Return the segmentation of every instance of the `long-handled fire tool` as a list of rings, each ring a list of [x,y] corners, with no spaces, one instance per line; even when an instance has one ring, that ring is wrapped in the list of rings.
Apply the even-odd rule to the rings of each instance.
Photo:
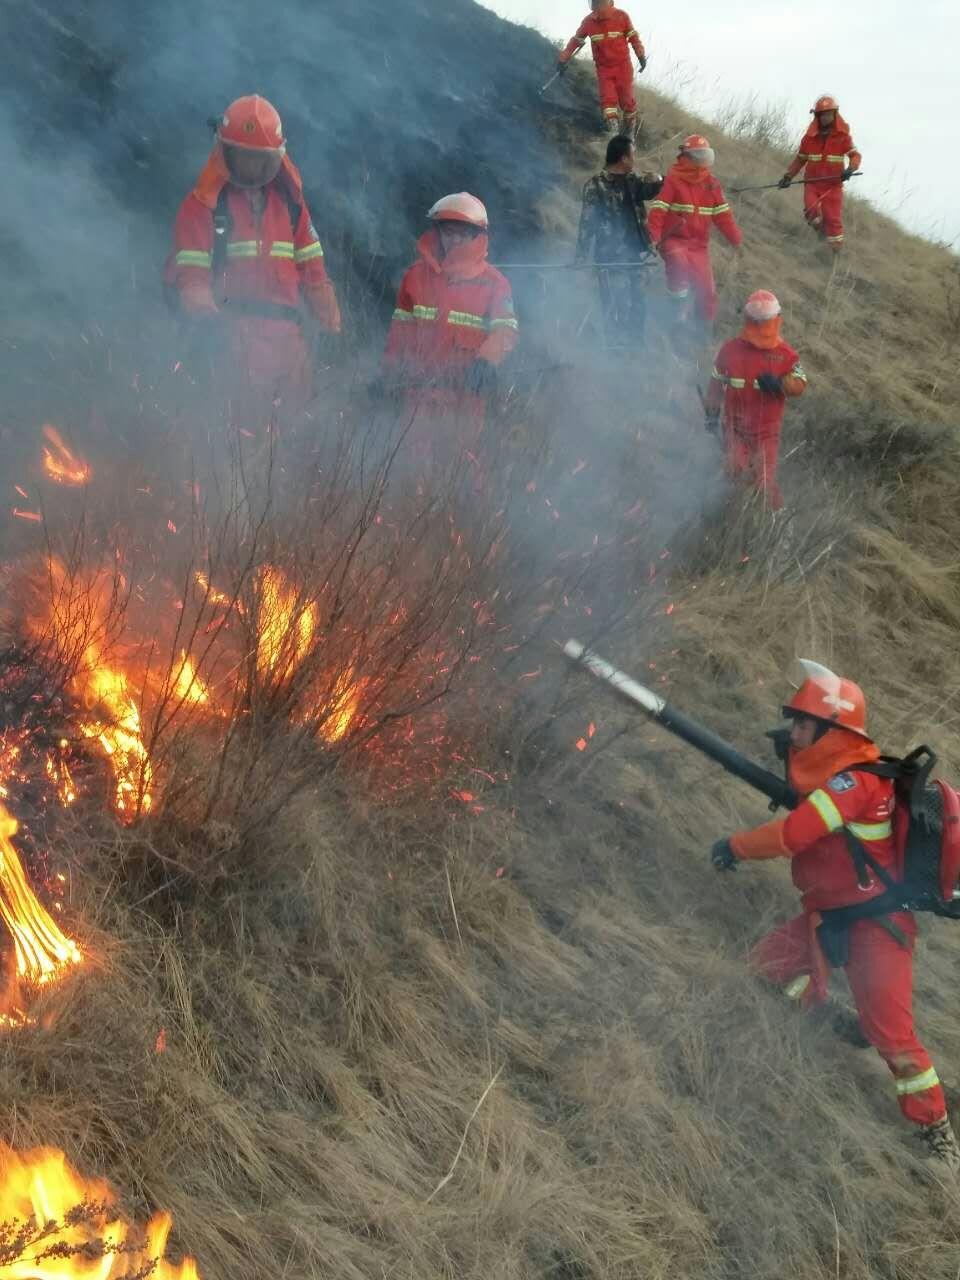
[[[541,96],[564,74],[566,67],[564,66],[557,70],[542,87],[539,92]]]
[[[830,176],[822,178],[797,180],[791,180],[790,187],[781,187],[781,182],[742,188],[729,188],[729,194],[735,194],[776,189],[782,189],[786,190],[792,187],[844,181],[844,177],[838,174],[835,178]],[[850,174],[850,178],[863,176],[861,171],[857,170]]]
[[[577,640],[568,640],[563,649],[565,656],[607,685],[624,700],[641,709],[670,732],[695,748],[768,798],[774,807],[795,808],[799,800],[784,780],[751,760],[713,732],[670,705],[658,695],[588,649]]]

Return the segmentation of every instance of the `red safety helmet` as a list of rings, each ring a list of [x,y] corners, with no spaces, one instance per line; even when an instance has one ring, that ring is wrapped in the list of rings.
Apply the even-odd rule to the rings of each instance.
[[[775,294],[767,290],[758,290],[750,295],[745,305],[745,314],[751,320],[758,322],[772,320],[780,315],[782,308]]]
[[[834,111],[839,111],[839,103],[832,95],[824,95],[818,98],[811,110],[811,114],[818,115],[823,112]]]
[[[681,144],[679,155],[688,157],[701,166],[709,167],[714,163],[715,153],[707,138],[701,135],[688,135]]]
[[[235,100],[225,111],[218,124],[217,135],[221,143],[246,150],[272,152],[284,156],[286,149],[281,119],[278,112],[269,101],[258,95],[248,95]]]
[[[447,221],[462,222],[484,231],[488,229],[488,215],[484,205],[477,197],[465,192],[445,196],[435,203],[428,213],[428,219],[435,222]]]
[[[866,703],[862,689],[855,683],[839,676],[820,664],[801,658],[799,664],[805,677],[793,697],[783,708],[783,714],[787,719],[799,715],[810,716],[834,728],[840,728],[864,738],[869,738],[866,729]]]

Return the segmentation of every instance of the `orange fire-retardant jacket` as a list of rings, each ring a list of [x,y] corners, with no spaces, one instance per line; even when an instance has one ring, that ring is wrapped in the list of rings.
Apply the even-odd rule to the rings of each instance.
[[[805,177],[809,180],[831,178],[836,183],[845,168],[848,156],[850,169],[859,169],[863,158],[856,148],[848,125],[839,113],[828,135],[822,135],[815,117],[801,141],[798,153],[787,170],[790,177],[795,177],[806,166]]]
[[[698,169],[682,160],[675,163],[667,173],[660,193],[648,206],[647,228],[654,245],[664,245],[673,240],[705,246],[709,243],[711,229],[715,226],[734,248],[742,243],[742,235],[719,182],[708,169]]]
[[[392,372],[401,370],[409,376],[431,378],[462,375],[477,358],[498,365],[514,348],[518,338],[518,323],[515,316],[511,286],[507,279],[486,261],[489,240],[484,233],[464,243],[441,260],[438,232],[432,229],[423,235],[418,244],[419,259],[403,276],[384,355],[384,368]]]
[[[303,299],[323,329],[339,333],[340,315],[335,292],[325,270],[323,250],[304,198],[300,174],[287,158],[278,177],[265,188],[266,204],[258,217],[245,190],[232,185],[218,145],[212,154],[195,188],[182,203],[174,226],[174,251],[167,263],[166,281],[178,290],[186,311],[211,311],[223,304],[262,304],[287,310],[294,319]],[[220,195],[226,187],[229,220],[222,279],[213,281],[214,215]],[[292,226],[291,207],[299,209],[296,226]]]
[[[601,10],[586,17],[559,57],[560,63],[567,63],[579,52],[587,41],[591,42],[594,61],[599,69],[631,68],[628,45],[632,47],[638,59],[645,58],[645,50],[638,34],[626,12],[614,7]]]
[[[738,859],[755,860],[784,856],[791,858],[792,880],[803,896],[803,905],[807,913],[857,904],[884,893],[884,886],[871,872],[869,889],[861,888],[843,830],[846,825],[881,867],[895,877],[900,873],[893,835],[894,790],[892,780],[856,770],[857,764],[874,763],[880,756],[875,744],[839,729],[830,729],[818,743],[803,751],[791,752],[789,770],[790,785],[806,799],[786,817],[731,837],[731,846]]]
[[[796,351],[783,340],[771,348],[764,349],[752,344],[747,337],[749,326],[745,333],[725,343],[717,355],[706,399],[708,411],[719,411],[722,405],[724,425],[741,438],[766,439],[779,435],[786,406],[786,397],[795,397],[803,394],[807,381]],[[765,372],[783,377],[783,396],[766,393],[759,388],[757,380]]]

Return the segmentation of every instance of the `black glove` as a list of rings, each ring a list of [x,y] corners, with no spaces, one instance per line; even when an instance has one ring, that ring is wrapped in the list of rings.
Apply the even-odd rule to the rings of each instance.
[[[848,181],[857,171],[851,168],[846,168],[843,172],[840,180],[844,183]]]
[[[756,379],[758,388],[764,393],[773,396],[779,396],[783,395],[783,379],[781,375],[777,375],[769,372],[764,372]]]
[[[788,189],[792,184],[793,178],[788,174],[784,174],[779,181],[778,186],[781,189]]]
[[[738,866],[738,860],[731,846],[729,839],[723,839],[714,843],[711,852],[711,861],[715,870],[720,871],[736,871]]]
[[[645,55],[639,55],[638,58],[639,69],[641,73],[645,71],[647,64],[647,59]]]
[[[480,396],[492,395],[498,388],[498,376],[495,367],[485,359],[479,358],[467,370],[465,384],[468,391]]]
[[[707,432],[712,435],[716,435],[719,433],[721,416],[719,411],[707,411],[705,417],[705,427]]]

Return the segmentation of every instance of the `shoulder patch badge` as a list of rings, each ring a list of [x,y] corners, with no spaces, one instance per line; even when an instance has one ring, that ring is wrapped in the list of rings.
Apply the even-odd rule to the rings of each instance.
[[[848,772],[843,772],[831,778],[827,784],[830,790],[836,793],[841,794],[853,789],[857,786],[856,779]]]

